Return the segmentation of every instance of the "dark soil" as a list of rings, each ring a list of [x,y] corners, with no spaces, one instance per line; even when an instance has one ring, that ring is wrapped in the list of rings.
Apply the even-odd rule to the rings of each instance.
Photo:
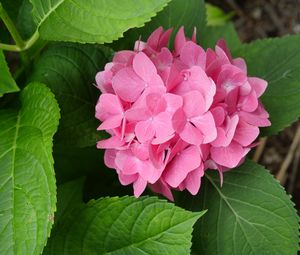
[[[258,39],[281,36],[288,34],[293,34],[300,33],[300,0],[210,0],[210,2],[220,7],[226,12],[234,11],[235,15],[233,20],[241,41],[248,42]],[[283,162],[287,160],[287,155],[292,156],[290,161],[284,178],[279,178],[281,182],[285,187],[288,193],[292,195],[292,199],[296,203],[296,207],[300,213],[300,142],[296,141],[295,133],[298,127],[300,127],[299,121],[277,135],[268,138],[265,146],[258,162],[262,164],[276,176],[282,167]],[[297,145],[293,153],[291,153],[291,146],[293,142]]]

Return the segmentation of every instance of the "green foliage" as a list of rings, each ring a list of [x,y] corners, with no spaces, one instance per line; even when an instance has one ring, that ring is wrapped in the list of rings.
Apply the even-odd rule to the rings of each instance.
[[[52,45],[46,50],[43,53],[34,66],[30,80],[42,82],[51,88],[57,99],[61,108],[61,120],[58,133],[56,135],[56,142],[66,145],[74,145],[82,147],[92,145],[94,146],[99,138],[99,132],[96,131],[98,122],[95,118],[95,106],[100,91],[94,86],[96,73],[103,68],[104,64],[108,61],[109,50],[89,45],[82,45],[62,43]]]
[[[95,119],[95,105],[100,93],[94,85],[96,73],[102,70],[114,53],[110,47],[118,50],[133,49],[134,42],[140,38],[145,41],[157,27],[174,28],[173,38],[180,27],[184,25],[187,36],[191,36],[193,29],[197,28],[198,42],[205,48],[214,48],[219,38],[224,38],[236,57],[244,57],[247,62],[249,75],[261,77],[270,82],[267,91],[261,98],[271,116],[272,126],[265,129],[263,134],[274,134],[290,124],[300,116],[300,36],[295,36],[257,41],[253,43],[242,45],[233,26],[223,12],[208,5],[207,16],[204,0],[94,0],[90,1],[78,0],[19,0],[13,1],[3,0],[0,16],[5,21],[6,28],[0,27],[0,49],[23,51],[16,59],[21,67],[14,75],[10,73],[2,50],[0,50],[0,95],[20,91],[13,77],[15,77],[21,89],[28,81],[32,82],[22,90],[19,97],[7,96],[0,98],[0,105],[12,107],[0,110],[0,254],[97,254],[142,254],[160,254],[181,255],[190,253],[193,225],[208,208],[208,212],[195,226],[193,237],[193,254],[263,254],[296,254],[298,247],[298,218],[293,204],[277,181],[262,167],[248,160],[240,168],[224,173],[224,182],[221,188],[218,173],[211,171],[206,172],[199,195],[193,197],[179,194],[174,201],[183,208],[154,197],[114,197],[132,193],[132,187],[121,186],[114,170],[107,169],[103,162],[103,151],[96,150],[95,143],[106,136],[96,131],[99,121]],[[124,37],[105,47],[99,44],[119,39],[124,33]],[[75,43],[47,42],[49,41],[70,41]],[[15,45],[5,45],[13,40]],[[56,182],[58,191],[56,204]],[[99,43],[94,45],[78,43]]]
[[[113,198],[104,198],[90,201],[87,205],[82,205],[79,210],[72,211],[60,221],[59,227],[49,241],[45,250],[45,254],[109,254],[113,255],[122,254],[133,254],[137,255],[150,254],[182,255],[190,253],[192,227],[196,220],[204,214],[204,212],[192,213],[166,202],[153,197],[150,198],[144,197],[137,199],[131,197]]]
[[[210,26],[220,26],[225,25],[227,21],[228,21],[233,17],[234,13],[232,12],[226,14],[223,10],[218,7],[208,3],[206,4],[207,20],[207,25]]]
[[[0,183],[0,254],[40,254],[50,233],[50,229],[53,223],[53,217],[56,206],[56,187],[53,167],[52,148],[52,138],[58,126],[59,114],[59,109],[54,96],[45,85],[35,83],[27,86],[22,92],[20,97],[21,105],[20,111],[10,110],[0,110],[0,164],[1,168]]]
[[[20,32],[21,36],[26,39],[27,39],[32,35],[33,35],[37,28],[36,24],[34,22],[32,14],[31,16],[32,10],[32,5],[30,2],[30,0],[23,0],[22,4],[18,12],[16,24],[17,27]]]
[[[177,0],[172,0],[165,9],[161,12],[143,27],[138,29],[134,28],[125,33],[123,38],[114,43],[113,47],[118,50],[123,49],[132,49],[136,40],[138,40],[141,36],[141,40],[146,40],[153,31],[160,26],[164,27],[166,29],[173,28],[173,39],[175,34],[181,26],[184,26],[187,35],[191,35],[195,26],[198,32],[205,28],[206,18],[205,5],[203,0],[191,0],[187,1]]]
[[[83,190],[84,178],[80,178],[63,184],[62,185],[58,185],[57,190],[57,211],[55,214],[55,223],[56,223],[62,220],[64,216],[77,206],[82,204],[83,198],[83,193],[82,195]]]
[[[264,135],[268,135],[275,134],[291,124],[299,118],[300,114],[300,46],[300,35],[295,35],[293,36],[287,36],[282,38],[259,40],[252,43],[243,45],[242,47],[236,50],[234,55],[243,57],[247,60],[248,71],[249,75],[257,76],[267,80],[269,84],[267,89],[262,98],[263,103],[265,107],[270,114],[271,126],[262,131]]]
[[[2,94],[14,92],[20,91],[16,83],[11,74],[7,65],[5,57],[2,50],[0,50],[0,97],[4,95]]]
[[[39,28],[39,32],[43,39],[50,40],[89,43],[101,43],[110,42],[121,37],[124,32],[130,28],[135,27],[140,27],[158,12],[162,10],[170,0],[145,0],[141,1],[129,0],[124,1],[114,0],[87,1],[83,0],[70,1],[66,0],[45,1],[43,0],[30,0],[33,6],[33,13],[35,21]]]
[[[218,40],[222,38],[225,39],[228,46],[231,50],[237,48],[241,45],[238,35],[232,23],[228,23],[222,26],[213,26],[215,27],[210,26],[206,27],[202,30],[200,32],[200,43],[202,47],[207,48],[214,48]]]
[[[247,254],[296,254],[298,249],[298,218],[292,202],[278,182],[263,167],[248,160],[240,167],[225,174],[223,185],[221,188],[218,173],[215,171],[209,171],[201,188],[199,195],[188,200],[185,197],[185,206],[190,209],[195,210],[199,210],[208,209],[207,215],[197,223],[194,234],[193,247],[197,254],[218,254],[222,255]]]

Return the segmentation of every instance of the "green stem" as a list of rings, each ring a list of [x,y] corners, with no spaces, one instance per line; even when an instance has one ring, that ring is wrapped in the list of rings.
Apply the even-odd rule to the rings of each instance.
[[[0,43],[0,49],[11,51],[18,52],[24,51],[28,49],[38,40],[39,36],[38,29],[27,41],[23,42],[23,47],[19,47],[18,45],[13,45]]]
[[[3,8],[1,2],[0,5],[0,17],[3,21],[5,25],[10,33],[16,44],[19,48],[22,48],[24,46],[24,42],[22,38],[16,28],[14,24],[8,15],[5,9]]]
[[[0,49],[10,51],[16,52],[20,52],[22,50],[16,45],[12,45],[0,43]]]
[[[14,24],[10,18],[0,2],[0,16],[11,35],[16,44],[17,45],[13,45],[0,43],[0,49],[11,51],[18,52],[24,51],[28,49],[38,40],[39,36],[38,30],[36,30],[34,34],[26,41],[23,40],[16,28]]]

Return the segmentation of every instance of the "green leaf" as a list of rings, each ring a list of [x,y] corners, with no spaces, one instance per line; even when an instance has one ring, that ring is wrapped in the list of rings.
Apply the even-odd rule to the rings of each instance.
[[[203,0],[191,0],[187,1],[177,0],[172,0],[165,9],[161,12],[148,23],[146,23],[144,27],[137,29],[132,29],[125,33],[123,38],[114,43],[114,48],[119,50],[122,49],[133,49],[135,41],[139,39],[140,35],[142,40],[146,41],[150,34],[156,29],[162,25],[165,29],[173,28],[174,32],[171,41],[173,41],[176,33],[181,26],[185,27],[186,36],[187,35],[191,36],[193,31],[194,27],[196,27],[198,32],[205,28],[206,20],[205,5]]]
[[[33,13],[36,24],[39,26],[39,31],[42,38],[47,40],[68,41],[86,43],[99,43],[110,42],[122,36],[125,31],[133,27],[140,27],[158,12],[162,10],[170,0],[146,0],[142,1],[128,0],[103,0],[97,1],[75,0],[71,1],[65,0],[46,1],[42,0],[30,0],[33,5]]]
[[[15,1],[7,0],[1,0],[1,3],[4,8],[8,14],[11,19],[15,22],[18,16],[19,9],[22,4],[23,0],[13,0]]]
[[[35,83],[27,86],[21,94],[21,102],[22,106],[19,111],[9,110],[0,110],[0,167],[1,171],[0,178],[0,254],[40,254],[42,251],[50,232],[51,227],[53,223],[53,215],[55,210],[56,198],[56,191],[52,152],[52,138],[58,126],[59,114],[59,109],[54,96],[45,85]]]
[[[228,46],[231,50],[236,48],[240,46],[241,44],[237,33],[232,23],[229,22],[222,26],[208,26],[204,28],[204,29],[200,31],[200,45],[205,48],[212,48],[214,49],[216,44],[218,40],[222,38],[225,39]]]
[[[221,188],[218,174],[214,171],[209,171],[205,174],[206,178],[202,184],[199,195],[190,199],[184,198],[188,203],[187,208],[195,210],[199,210],[208,209],[208,213],[198,224],[194,232],[193,247],[196,254],[236,255],[245,254],[279,254],[284,255],[297,254],[298,246],[298,218],[294,205],[277,180],[268,172],[263,167],[248,160],[240,167],[225,173],[223,186]]]
[[[30,80],[42,82],[49,86],[55,95],[60,105],[62,117],[57,135],[55,136],[57,144],[72,145],[83,147],[91,145],[95,146],[97,140],[99,140],[99,134],[96,130],[99,124],[95,117],[95,106],[100,93],[98,89],[94,86],[96,73],[103,69],[104,64],[108,61],[107,52],[102,48],[89,45],[66,44],[62,43],[52,45],[43,53],[35,64],[33,70]]]
[[[207,21],[207,25],[210,26],[221,26],[226,24],[226,22],[230,20],[234,15],[234,13],[232,12],[226,14],[222,9],[214,5],[207,3],[206,5]]]
[[[6,62],[5,57],[2,50],[0,50],[0,97],[4,95],[2,94],[15,92],[19,91],[19,89],[17,85],[10,72]]]
[[[23,0],[22,4],[19,9],[17,17],[16,26],[23,39],[27,39],[32,35],[33,35],[37,28],[36,24],[34,22],[32,14],[32,5],[29,0]]]
[[[189,212],[177,207],[172,204],[154,197],[143,197],[138,199],[131,197],[115,197],[90,201],[87,205],[70,213],[70,215],[64,219],[56,235],[51,237],[45,250],[46,254],[108,254],[112,255],[125,254],[130,254],[141,255],[148,254],[181,255],[190,254],[192,227],[196,220],[204,214],[204,212],[196,213]]]
[[[84,181],[84,178],[80,178],[63,184],[58,186],[57,191],[57,211],[55,214],[55,223],[59,221],[66,214],[71,210],[77,206],[82,204],[83,202],[83,197],[82,193]]]
[[[294,35],[281,38],[260,40],[243,46],[235,51],[235,56],[240,56],[245,58],[247,63],[249,75],[260,77],[268,81],[269,85],[265,93],[262,97],[262,101],[266,109],[270,114],[270,119],[272,123],[270,127],[263,129],[263,135],[268,135],[275,134],[297,120],[300,115],[300,63],[300,35]]]

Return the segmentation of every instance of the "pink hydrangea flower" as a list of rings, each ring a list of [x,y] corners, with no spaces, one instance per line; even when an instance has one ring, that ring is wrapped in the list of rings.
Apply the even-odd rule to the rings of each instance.
[[[154,192],[160,193],[173,201],[172,189],[187,190],[194,195],[198,193],[201,185],[201,179],[207,169],[215,169],[219,171],[222,183],[222,173],[241,164],[258,136],[260,127],[270,126],[269,116],[259,99],[267,87],[267,82],[260,78],[248,76],[246,62],[241,58],[233,59],[224,40],[220,40],[214,49],[205,50],[196,43],[196,31],[193,32],[192,41],[185,36],[184,29],[180,28],[175,38],[173,51],[167,48],[172,30],[165,31],[160,27],[152,33],[146,42],[136,41],[133,51],[121,51],[116,53],[111,63],[107,63],[104,70],[95,75],[97,86],[102,93],[96,106],[96,117],[101,121],[98,130],[105,130],[112,136],[108,139],[99,141],[96,147],[106,150],[104,160],[107,166],[117,171],[121,185],[133,185],[135,197],[140,196],[148,185]]]

